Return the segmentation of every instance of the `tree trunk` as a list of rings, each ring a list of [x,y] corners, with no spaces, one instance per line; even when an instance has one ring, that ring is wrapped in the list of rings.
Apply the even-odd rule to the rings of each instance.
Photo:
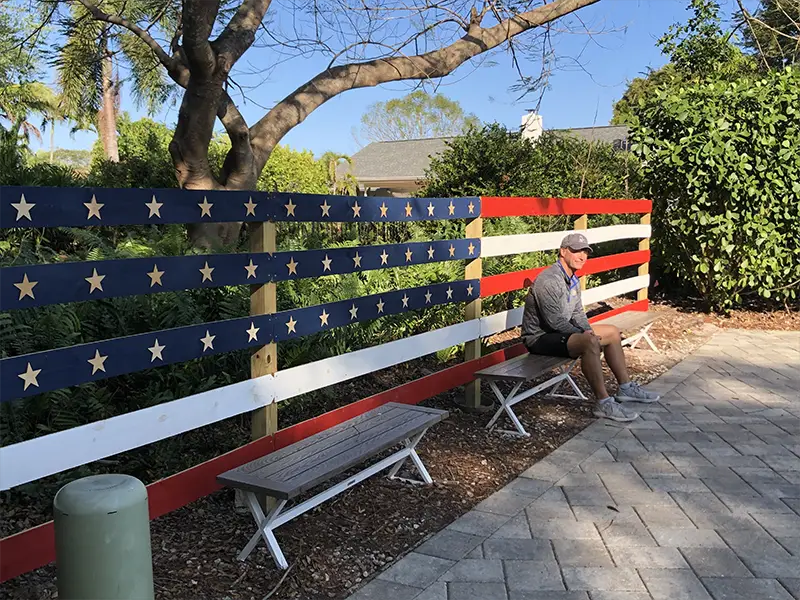
[[[51,127],[50,132],[50,157],[49,161],[51,165],[54,161],[54,133],[55,119],[50,122]]]
[[[183,189],[194,190],[255,190],[258,176],[254,157],[249,148],[249,140],[231,134],[232,147],[225,161],[219,181],[214,177],[208,158],[208,150],[219,105],[223,96],[222,81],[218,74],[213,73],[207,78],[199,76],[190,80],[182,101],[176,129],[169,147],[179,186]],[[194,247],[212,251],[217,251],[234,246],[238,240],[243,222],[198,222],[188,224],[187,231],[189,241]]]
[[[102,105],[98,114],[98,125],[99,133],[103,146],[105,157],[111,162],[119,162],[119,156],[117,134],[117,100],[118,90],[113,77],[113,63],[111,55],[107,54],[103,59],[102,72],[103,70],[102,84],[103,90]]]

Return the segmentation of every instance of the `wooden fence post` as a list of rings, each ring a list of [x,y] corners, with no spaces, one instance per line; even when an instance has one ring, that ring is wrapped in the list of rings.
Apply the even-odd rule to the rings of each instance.
[[[575,221],[574,226],[574,230],[584,230],[588,229],[588,214],[584,214]],[[586,276],[582,276],[579,278],[581,290],[586,290]]]
[[[637,293],[637,300],[644,300],[648,299],[648,289],[646,286],[645,288],[639,289]],[[640,240],[639,245],[639,250],[650,250],[650,237]],[[638,275],[649,275],[649,261],[639,266],[638,271]],[[650,225],[651,219],[651,213],[646,213],[640,218],[640,223],[644,225]]]
[[[465,385],[465,409],[479,409],[481,401],[480,378]],[[480,336],[478,339],[465,342],[464,361],[469,361],[481,357],[481,341]],[[480,295],[465,306],[465,321],[481,318],[482,303]],[[465,269],[465,279],[480,279],[482,275],[482,259],[478,257],[468,263]],[[482,218],[478,217],[468,222],[466,226],[466,238],[482,238],[483,228]]]
[[[278,418],[277,403],[272,403],[256,410],[251,413],[251,439],[255,440],[276,433],[278,426]],[[251,285],[250,314],[254,315],[271,314],[277,311],[276,286],[275,282]],[[272,222],[251,223],[250,238],[250,250],[254,253],[276,253],[276,224]],[[256,348],[251,352],[251,379],[277,372],[277,344],[273,342]],[[262,504],[267,505],[266,497],[262,499]]]

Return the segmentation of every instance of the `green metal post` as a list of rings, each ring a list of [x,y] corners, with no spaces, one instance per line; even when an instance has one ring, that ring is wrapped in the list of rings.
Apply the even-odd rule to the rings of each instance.
[[[87,477],[68,483],[57,492],[54,499],[54,521],[58,596],[60,600],[154,600],[154,593],[147,488],[137,479],[128,475],[108,474]]]

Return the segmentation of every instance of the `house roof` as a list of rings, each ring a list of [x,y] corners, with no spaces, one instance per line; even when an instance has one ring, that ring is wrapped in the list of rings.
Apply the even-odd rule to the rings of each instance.
[[[454,137],[440,137],[395,141],[372,142],[351,157],[353,173],[357,180],[364,183],[394,181],[415,181],[423,178],[432,156],[440,153],[446,149],[446,143]],[[628,132],[628,128],[624,126],[601,126],[593,127],[553,130],[562,133],[575,135],[588,141],[598,141],[611,143],[618,147],[626,144]]]

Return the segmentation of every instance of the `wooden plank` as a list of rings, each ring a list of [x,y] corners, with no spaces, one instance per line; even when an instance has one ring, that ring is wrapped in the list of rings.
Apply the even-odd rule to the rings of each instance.
[[[523,234],[483,237],[481,244],[481,257],[500,256],[556,249],[560,246],[561,241],[570,231],[559,231],[533,234]],[[648,238],[651,234],[651,225],[633,224],[590,228],[585,231],[588,241],[592,244],[625,239]]]
[[[611,324],[617,326],[622,332],[640,328],[658,319],[658,315],[652,312],[645,312],[630,311],[613,316],[603,320],[603,323]]]
[[[369,419],[360,426],[345,423],[339,435],[327,438],[324,442],[316,444],[294,455],[292,460],[283,460],[277,463],[267,464],[256,470],[249,471],[252,475],[266,479],[273,479],[281,481],[288,481],[311,466],[322,462],[371,437],[383,435],[400,426],[405,422],[414,419],[417,415],[393,407],[391,410],[379,413],[376,418]]]
[[[390,447],[406,439],[408,430],[414,428],[420,422],[427,422],[436,417],[430,415],[416,414],[403,414],[369,431],[359,433],[347,440],[327,449],[316,457],[309,457],[300,464],[291,466],[274,475],[271,479],[282,481],[293,486],[297,482],[306,481],[325,474],[326,470],[335,470],[340,463],[347,462],[346,457],[351,456],[354,450],[368,448],[370,443],[377,441],[384,443],[386,448]],[[372,454],[365,451],[358,457],[352,457],[355,462],[369,458]],[[356,463],[347,463],[349,467]]]
[[[574,226],[575,230],[588,230],[588,214],[584,214],[575,221]],[[580,286],[581,290],[586,290],[586,275],[582,274],[579,278]]]
[[[274,314],[277,310],[276,291],[276,285],[273,281],[265,284],[251,285],[250,315]],[[278,427],[277,403],[271,403],[254,411],[251,416],[251,438],[256,439],[273,434]],[[276,226],[274,222],[263,222],[261,223],[251,223],[249,229],[251,252],[263,252],[274,253],[276,249]],[[271,343],[255,349],[251,352],[251,378],[257,378],[274,373],[277,369],[277,344]]]
[[[370,457],[386,450],[397,444],[396,438],[405,439],[423,431],[444,418],[425,414],[408,423],[403,428],[398,430],[396,436],[388,437],[376,437],[360,446],[352,448],[347,454],[340,456],[334,464],[322,464],[316,469],[306,472],[302,478],[290,482],[294,487],[293,494],[298,495],[313,488],[320,483],[341,473],[363,461],[366,457]]]
[[[653,201],[645,199],[605,199],[583,198],[551,198],[529,197],[481,197],[481,214],[484,218],[516,216],[551,215],[608,214],[621,214],[651,212]]]
[[[648,260],[640,265],[637,273],[641,276],[649,275],[649,257]],[[648,237],[639,242],[639,250],[649,252],[650,248],[650,238]],[[637,300],[646,300],[648,297],[648,288],[644,287],[637,291]],[[651,213],[648,213],[642,216],[640,220],[641,224],[649,226],[651,221]]]
[[[472,381],[465,386],[465,406],[469,409],[477,409],[481,403],[481,396],[480,381]],[[481,357],[481,337],[466,342],[464,348],[464,363]],[[465,322],[481,318],[482,302],[480,295],[465,306]],[[482,259],[479,257],[467,264],[465,271],[465,279],[482,278]],[[483,238],[483,222],[481,218],[477,218],[467,224],[465,235],[469,238]]]
[[[274,402],[257,409],[251,413],[251,439],[256,440],[260,438],[273,435],[278,429],[278,405]],[[277,250],[277,235],[275,222],[261,222],[251,223],[249,228],[251,252],[274,254]],[[263,284],[251,285],[250,315],[274,314],[277,310],[276,285],[274,281]],[[275,373],[277,369],[277,345],[274,341],[251,351],[251,378],[257,378]],[[262,497],[258,499],[268,511],[272,508],[267,499]],[[243,499],[237,498],[237,504],[244,504]]]
[[[318,448],[334,443],[351,435],[355,427],[382,418],[384,414],[396,411],[395,407],[385,405],[376,409],[354,417],[348,421],[336,425],[330,428],[275,451],[239,467],[239,471],[245,473],[254,473],[268,467],[278,470],[299,460],[304,456],[319,451]],[[259,476],[264,476],[263,471]]]
[[[256,386],[262,385],[267,393],[274,394],[275,400],[280,401],[345,381],[439,351],[478,338],[480,334],[480,322],[476,320],[464,322],[368,348],[294,367],[278,371],[273,377],[256,380]]]
[[[570,359],[541,355],[536,355],[526,354],[476,372],[475,375],[491,379],[499,379],[519,381],[527,381],[533,379],[546,372],[570,362]]]
[[[649,283],[649,275],[628,278],[592,288],[589,289],[582,293],[582,301],[585,306],[610,298],[618,296],[635,291],[643,287],[647,287]]]

